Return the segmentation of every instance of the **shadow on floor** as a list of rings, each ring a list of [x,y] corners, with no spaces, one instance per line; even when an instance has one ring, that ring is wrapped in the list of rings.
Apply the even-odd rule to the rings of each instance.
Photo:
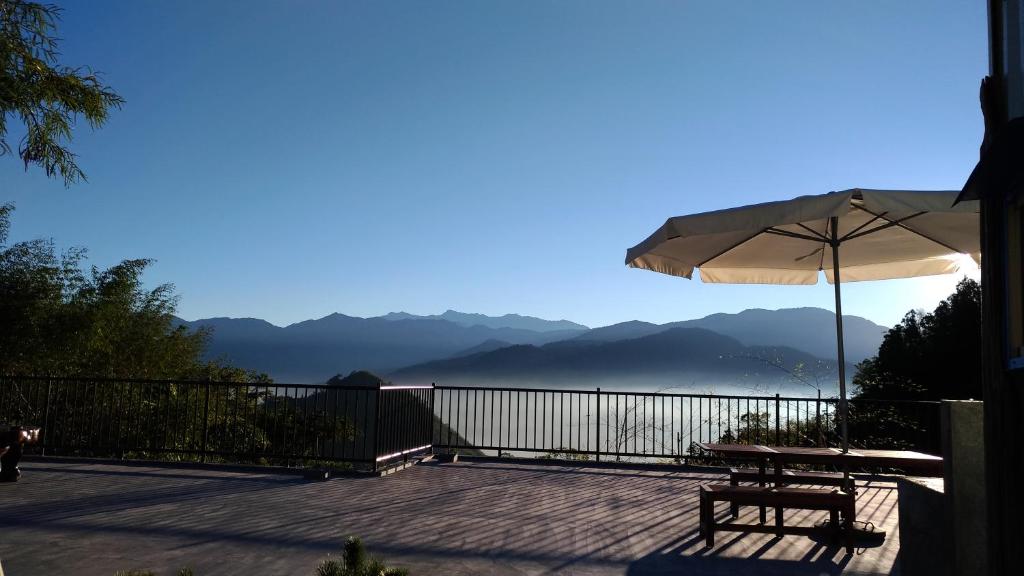
[[[698,485],[720,479],[722,475],[683,471],[663,472],[506,464],[458,463],[417,466],[390,477],[307,482],[298,477],[174,470],[136,469],[117,466],[30,465],[24,481],[0,497],[0,522],[22,527],[0,550],[11,569],[74,567],[79,575],[108,575],[125,566],[126,558],[143,561],[159,572],[166,572],[182,556],[207,559],[192,566],[200,573],[221,574],[216,562],[229,555],[239,563],[235,568],[253,573],[302,573],[352,534],[360,535],[374,553],[423,575],[582,573],[598,575],[683,574],[839,574],[845,570],[886,574],[891,564],[875,549],[862,556],[847,557],[841,548],[795,536],[776,539],[740,533],[723,538],[713,550],[705,550],[697,534]],[[864,489],[858,499],[868,515],[882,523],[894,513],[896,494],[889,490]],[[82,565],[89,551],[101,547],[107,564]],[[49,544],[55,540],[66,543],[56,549]]]

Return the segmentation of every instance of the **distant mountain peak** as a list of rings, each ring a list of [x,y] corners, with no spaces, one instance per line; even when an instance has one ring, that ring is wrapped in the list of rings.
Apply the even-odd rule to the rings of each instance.
[[[770,345],[783,345],[802,350],[823,359],[836,359],[835,312],[818,307],[797,307],[773,310],[754,308],[735,313],[715,313],[702,318],[666,324],[662,327],[701,327],[734,337],[747,346]],[[856,362],[875,355],[887,328],[862,317],[844,314],[844,340],[847,362]]]
[[[377,317],[388,321],[411,320],[445,320],[465,327],[482,326],[490,328],[509,328],[529,330],[537,332],[572,331],[584,331],[589,330],[588,326],[566,320],[549,320],[511,313],[498,316],[493,316],[477,313],[467,313],[449,309],[441,314],[435,315],[416,315],[404,312],[393,312]]]
[[[332,313],[320,318],[320,320],[329,319],[353,319],[358,317],[351,316],[347,315],[337,312]]]
[[[372,388],[376,388],[382,385],[389,383],[379,376],[371,372],[364,370],[358,370],[350,373],[346,376],[338,374],[330,378],[326,383],[329,386],[334,386],[338,387],[345,386]]]

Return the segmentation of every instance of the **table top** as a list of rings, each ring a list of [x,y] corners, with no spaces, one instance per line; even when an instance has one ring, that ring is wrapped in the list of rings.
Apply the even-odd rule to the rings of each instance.
[[[942,457],[906,450],[856,449],[843,453],[839,448],[795,447],[727,444],[698,442],[698,447],[725,457],[756,459],[767,459],[779,462],[807,464],[830,464],[840,466],[873,466],[912,469],[930,474],[941,474],[943,462]]]
[[[825,456],[830,457],[842,455],[842,451],[836,448],[804,447],[771,446],[759,445],[731,444],[699,442],[696,444],[704,450],[714,452],[721,455],[742,457],[746,456],[758,458],[764,457],[793,456]]]

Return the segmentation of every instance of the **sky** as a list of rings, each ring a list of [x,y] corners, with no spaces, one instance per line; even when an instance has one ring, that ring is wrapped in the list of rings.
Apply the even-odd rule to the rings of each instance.
[[[62,1],[62,63],[96,68],[127,103],[97,132],[82,123],[72,144],[90,181],[67,188],[9,155],[0,157],[0,202],[14,202],[11,241],[51,236],[60,247],[87,246],[91,264],[105,268],[127,258],[153,258],[146,284],[175,284],[181,318],[256,317],[283,325],[336,312],[371,317],[396,310],[428,315],[449,309],[490,314],[517,313],[599,326],[634,319],[660,323],[749,308],[834,307],[832,286],[713,285],[624,267],[624,253],[672,216],[851,188],[960,189],[976,162],[983,126],[977,98],[979,81],[987,72],[985,2],[974,1],[756,2],[615,1],[160,2]],[[892,326],[910,309],[930,309],[953,289],[960,276],[843,284],[843,311]]]

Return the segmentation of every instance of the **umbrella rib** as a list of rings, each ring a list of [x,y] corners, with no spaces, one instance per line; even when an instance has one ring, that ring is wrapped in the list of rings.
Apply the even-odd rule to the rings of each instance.
[[[912,218],[925,214],[925,212],[918,212],[903,218],[894,220],[885,217],[885,213],[876,215],[868,210],[858,207],[858,208],[875,216],[870,222],[880,219],[885,220],[886,223],[865,231],[856,234],[856,230],[852,231],[840,239],[841,242],[857,238],[896,226],[900,226],[906,230],[906,226],[901,226],[901,223]]]
[[[844,241],[869,234],[882,229],[896,226],[942,246],[945,248],[957,253],[962,253],[963,251],[923,233],[908,227],[902,223],[908,220],[926,213],[924,212],[919,212],[898,220],[892,220],[888,218],[883,214],[877,214],[863,207],[857,206],[857,208],[887,221],[888,224],[863,232],[855,236],[842,238]]]
[[[845,236],[840,239],[840,241],[844,241],[852,237],[865,228],[880,219],[887,212],[883,212],[882,215],[876,215],[872,218],[861,225],[848,232]]]
[[[778,229],[773,227],[770,227],[764,230],[765,233],[811,241],[816,243],[824,241],[821,237],[817,237],[790,231]]]
[[[704,260],[694,266],[698,268],[734,249],[767,231],[768,229],[760,230],[723,250]]]
[[[828,240],[826,236],[809,227],[802,223],[797,223],[798,226],[806,230],[820,240],[826,242]],[[827,224],[826,227],[827,229]]]

